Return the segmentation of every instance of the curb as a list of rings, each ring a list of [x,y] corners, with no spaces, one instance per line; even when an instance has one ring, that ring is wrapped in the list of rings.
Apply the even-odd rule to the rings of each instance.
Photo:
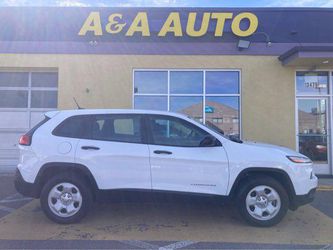
[[[317,191],[333,191],[333,186],[329,185],[319,185],[317,189]]]

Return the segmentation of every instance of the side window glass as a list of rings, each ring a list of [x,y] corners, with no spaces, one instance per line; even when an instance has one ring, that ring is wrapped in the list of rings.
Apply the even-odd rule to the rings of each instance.
[[[92,126],[92,139],[100,140],[113,141],[135,143],[141,143],[142,141],[140,125],[140,116],[134,115],[99,115],[95,117]]]
[[[123,118],[125,119],[115,119],[114,122],[114,130],[115,134],[122,135],[135,135],[134,127],[134,123],[133,119],[129,119]]]
[[[90,121],[89,116],[85,115],[81,115],[79,116],[75,116],[68,118],[64,121],[58,126],[57,126],[53,132],[53,135],[64,137],[77,138],[88,138],[90,133]]]
[[[177,118],[158,116],[149,118],[152,135],[153,144],[170,146],[193,147],[199,147],[200,143],[208,134],[208,133],[201,129],[186,121]]]

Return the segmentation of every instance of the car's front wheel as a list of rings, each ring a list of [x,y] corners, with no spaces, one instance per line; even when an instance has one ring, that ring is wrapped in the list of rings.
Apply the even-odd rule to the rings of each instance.
[[[289,200],[288,195],[286,191],[281,184],[274,179],[267,176],[262,176],[258,177],[254,176],[253,178],[246,180],[239,192],[237,197],[237,201],[240,213],[245,220],[252,225],[265,227],[274,225],[280,222],[286,214],[288,210],[289,204]]]
[[[49,180],[44,186],[42,190],[40,200],[42,209],[48,218],[55,222],[63,224],[67,224],[77,222],[83,218],[89,210],[89,209],[93,201],[91,191],[88,184],[84,182],[84,180],[73,175],[57,175]]]

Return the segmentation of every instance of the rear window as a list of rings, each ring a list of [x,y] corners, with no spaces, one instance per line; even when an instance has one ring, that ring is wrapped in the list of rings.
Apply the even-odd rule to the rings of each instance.
[[[35,131],[49,120],[50,120],[50,118],[46,116],[45,116],[43,120],[38,123],[31,129],[25,134],[31,136],[32,136]]]
[[[74,116],[67,119],[63,122],[53,131],[53,135],[65,137],[77,138],[82,139],[100,140],[109,141],[125,142],[134,143],[142,143],[141,123],[141,119],[140,115],[114,114],[104,114],[102,115],[86,115]]]

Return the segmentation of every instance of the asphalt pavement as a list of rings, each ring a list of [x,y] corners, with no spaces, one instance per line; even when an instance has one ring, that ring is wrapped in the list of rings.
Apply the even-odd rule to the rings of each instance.
[[[218,199],[197,196],[157,195],[119,193],[111,196],[108,202],[95,204],[91,212],[81,223],[70,225],[58,225],[48,220],[42,212],[38,201],[23,197],[16,192],[13,183],[13,174],[0,174],[0,249],[7,249],[116,249],[234,249],[333,249],[333,179],[321,179],[319,190],[313,203],[299,208],[296,212],[289,211],[285,219],[279,225],[269,228],[258,228],[249,226],[242,221],[233,204],[225,204]]]

